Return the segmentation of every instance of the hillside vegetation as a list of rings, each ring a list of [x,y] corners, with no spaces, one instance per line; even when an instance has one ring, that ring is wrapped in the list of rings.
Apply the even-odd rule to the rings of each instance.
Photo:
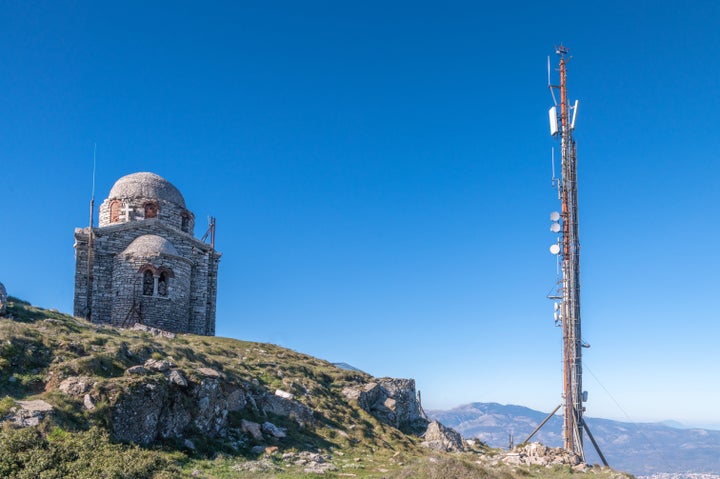
[[[396,427],[379,420],[343,391],[349,388],[361,388],[377,380],[361,372],[337,368],[328,362],[273,345],[224,338],[187,335],[165,336],[148,331],[126,330],[100,326],[53,311],[44,310],[10,297],[6,315],[0,323],[0,478],[292,478],[299,477],[418,478],[486,478],[567,477],[579,475],[567,467],[541,468],[489,465],[498,452],[481,446],[463,454],[429,451],[409,425]],[[590,470],[597,478],[625,477],[610,470],[595,468]],[[274,391],[281,390],[289,399],[278,398]]]

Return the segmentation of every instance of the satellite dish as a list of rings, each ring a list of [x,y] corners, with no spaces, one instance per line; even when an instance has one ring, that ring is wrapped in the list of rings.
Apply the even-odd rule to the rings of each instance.
[[[550,248],[550,252],[554,255],[558,255],[560,252],[560,246],[557,244],[553,244]]]
[[[550,220],[555,222],[560,220],[561,217],[559,212],[553,211],[550,215]]]
[[[561,228],[559,223],[552,223],[550,229],[552,232],[556,233],[560,232]]]

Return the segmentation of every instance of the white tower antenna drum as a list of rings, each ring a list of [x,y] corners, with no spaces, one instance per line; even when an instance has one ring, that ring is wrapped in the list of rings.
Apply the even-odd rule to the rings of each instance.
[[[575,130],[575,122],[578,109],[579,101],[580,100],[575,100],[575,102],[573,108],[573,114],[571,122],[571,129]]]
[[[548,114],[549,118],[550,130],[551,135],[554,136],[558,134],[559,129],[558,127],[557,108],[554,106],[549,109]]]

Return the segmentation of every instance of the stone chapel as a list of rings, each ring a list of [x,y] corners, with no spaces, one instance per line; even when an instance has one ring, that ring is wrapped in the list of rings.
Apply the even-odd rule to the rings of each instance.
[[[221,255],[213,246],[194,237],[194,214],[186,208],[185,200],[179,190],[165,179],[153,173],[139,172],[118,179],[99,208],[98,227],[75,228],[75,275],[74,315],[83,317],[93,322],[121,327],[130,327],[138,323],[172,332],[215,335],[215,326],[218,265]]]

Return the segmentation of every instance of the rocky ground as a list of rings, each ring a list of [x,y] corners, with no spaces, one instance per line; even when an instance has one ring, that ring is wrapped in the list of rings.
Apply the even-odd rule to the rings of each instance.
[[[275,346],[220,338],[170,334],[147,328],[124,330],[99,326],[8,298],[6,317],[0,320],[0,399],[0,477],[93,477],[93,469],[118,472],[113,477],[204,477],[208,478],[277,477],[459,477],[513,477],[517,468],[536,468],[535,478],[551,470],[557,473],[603,472],[580,464],[577,459],[534,443],[507,455],[466,441],[456,432],[425,417],[411,379],[375,378],[358,371],[343,370],[329,363]],[[44,462],[31,459],[34,455],[58,458]],[[20,474],[37,468],[37,473]]]

